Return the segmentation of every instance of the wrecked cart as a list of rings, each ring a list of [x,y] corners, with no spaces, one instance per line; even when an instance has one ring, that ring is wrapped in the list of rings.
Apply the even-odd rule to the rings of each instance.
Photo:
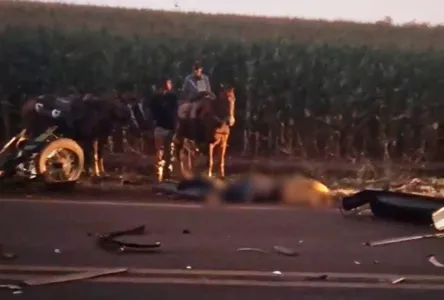
[[[18,177],[22,179],[40,179],[49,184],[58,183],[74,182],[78,180],[83,170],[84,164],[84,154],[82,148],[74,140],[66,138],[60,138],[54,134],[58,126],[54,126],[48,128],[41,134],[34,138],[30,135],[27,135],[27,129],[23,130],[9,141],[0,151],[0,181]]]

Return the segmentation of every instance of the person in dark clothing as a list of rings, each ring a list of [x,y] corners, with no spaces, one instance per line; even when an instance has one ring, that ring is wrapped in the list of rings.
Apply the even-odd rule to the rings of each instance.
[[[177,124],[178,96],[173,91],[172,81],[166,78],[163,82],[159,93],[156,93],[151,101],[150,106],[151,113],[155,124],[154,137],[156,153],[156,159],[155,166],[157,174],[157,180],[162,181],[170,176],[173,168],[172,164],[174,148],[173,139],[176,130]]]

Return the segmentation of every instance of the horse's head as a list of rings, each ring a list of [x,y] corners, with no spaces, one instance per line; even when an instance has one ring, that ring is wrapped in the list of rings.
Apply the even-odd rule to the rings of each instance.
[[[235,99],[236,101],[235,93],[235,89],[233,86],[229,85],[224,85],[226,86],[222,86],[222,88],[219,94],[218,101],[218,105],[224,113],[225,114],[223,118],[228,120],[228,122],[229,126],[233,126],[235,122]]]

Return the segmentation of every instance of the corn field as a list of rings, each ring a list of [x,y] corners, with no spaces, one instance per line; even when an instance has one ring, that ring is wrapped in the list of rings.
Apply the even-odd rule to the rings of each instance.
[[[141,98],[149,96],[155,84],[164,76],[171,76],[178,88],[195,60],[201,60],[214,86],[225,83],[234,84],[237,93],[236,122],[229,148],[247,155],[280,155],[324,159],[386,159],[412,162],[444,160],[441,137],[444,132],[444,28],[413,24],[399,27],[384,23],[372,24],[255,18],[231,16],[215,16],[105,8],[3,1],[0,5],[0,110],[2,121],[0,125],[0,140],[5,140],[17,130],[18,110],[25,95],[54,92],[63,93],[74,87],[84,92],[132,88]]]

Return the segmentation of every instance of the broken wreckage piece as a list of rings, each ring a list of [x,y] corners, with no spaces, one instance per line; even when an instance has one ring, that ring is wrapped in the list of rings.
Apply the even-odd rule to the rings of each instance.
[[[138,235],[142,235],[146,232],[145,230],[145,226],[139,226],[134,228],[126,230],[112,232],[98,235],[97,242],[100,248],[107,251],[111,251],[120,253],[127,252],[151,252],[155,249],[159,249],[162,243],[158,242],[151,244],[144,244],[125,242],[116,239],[125,236]]]
[[[443,207],[444,199],[440,198],[407,193],[378,190],[364,190],[349,196],[347,196],[342,199],[342,209],[345,211],[351,211],[368,204],[374,216],[381,218],[405,221],[412,223],[429,225],[433,222],[431,214]]]

